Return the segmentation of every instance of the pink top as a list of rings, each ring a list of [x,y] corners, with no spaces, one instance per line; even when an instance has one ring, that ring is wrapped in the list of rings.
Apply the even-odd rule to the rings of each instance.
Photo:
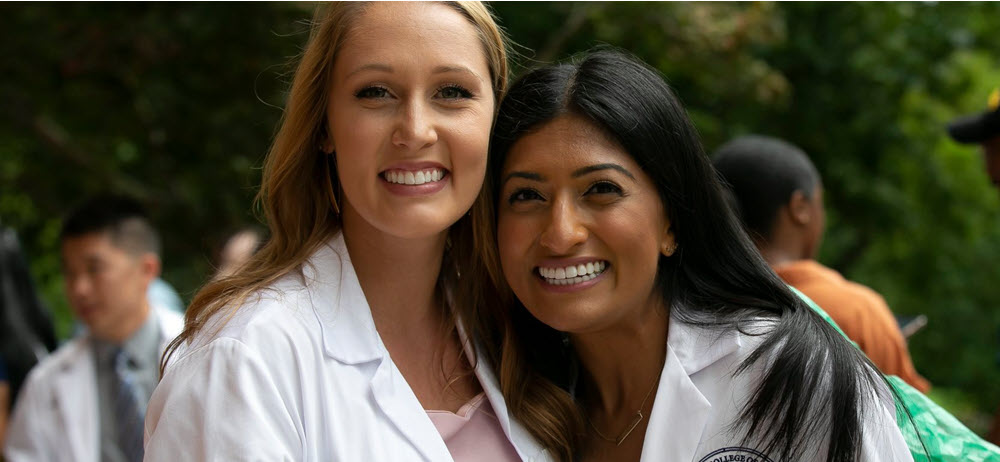
[[[484,393],[480,393],[454,413],[446,411],[430,410],[426,411],[431,420],[444,440],[455,462],[475,461],[480,462],[504,462],[521,460],[515,449],[506,436],[489,402]]]

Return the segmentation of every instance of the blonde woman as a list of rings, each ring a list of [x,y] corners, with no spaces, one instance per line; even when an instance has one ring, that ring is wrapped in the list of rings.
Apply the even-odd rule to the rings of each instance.
[[[487,9],[478,2],[448,3],[334,3],[319,15],[294,78],[283,123],[266,161],[261,194],[270,229],[270,240],[238,273],[203,287],[187,312],[186,329],[165,359],[164,375],[149,404],[146,425],[146,460],[280,460],[357,461],[544,460],[540,446],[508,415],[489,365],[477,359],[456,324],[464,299],[456,295],[460,266],[473,255],[472,222],[483,218],[466,213],[480,197],[486,166],[489,133],[507,75],[503,37]]]

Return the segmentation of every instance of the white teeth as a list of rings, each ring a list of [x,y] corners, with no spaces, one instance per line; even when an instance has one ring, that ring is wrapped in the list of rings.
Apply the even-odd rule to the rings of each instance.
[[[549,284],[558,285],[570,285],[588,281],[594,278],[602,272],[606,267],[605,261],[596,261],[585,264],[573,265],[560,268],[553,268],[539,267],[538,272]]]
[[[415,172],[411,171],[393,170],[386,171],[383,175],[383,178],[390,183],[412,185],[419,185],[431,182],[440,181],[444,176],[444,172],[440,169],[430,169]]]

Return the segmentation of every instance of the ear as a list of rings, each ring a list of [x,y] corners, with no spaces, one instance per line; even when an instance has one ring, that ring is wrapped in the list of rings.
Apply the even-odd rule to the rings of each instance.
[[[328,155],[334,153],[334,144],[332,139],[328,133],[326,118],[324,118],[323,127],[321,128],[319,136],[318,149],[322,152]]]
[[[660,245],[660,253],[665,256],[668,257],[672,256],[676,251],[678,247],[671,225],[668,223],[664,230]]]
[[[141,271],[142,271],[144,277],[150,282],[161,275],[161,262],[158,256],[153,253],[145,253],[140,258]]]
[[[797,190],[792,195],[788,205],[789,215],[793,223],[802,226],[809,224],[814,219],[813,214],[813,209],[809,200],[802,191]]]

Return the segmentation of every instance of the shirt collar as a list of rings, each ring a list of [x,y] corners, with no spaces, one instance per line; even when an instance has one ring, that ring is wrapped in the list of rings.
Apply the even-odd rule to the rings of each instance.
[[[146,319],[136,332],[119,345],[92,337],[93,346],[98,358],[106,358],[110,359],[116,350],[121,349],[131,361],[137,364],[140,368],[144,368],[157,365],[159,357],[160,331],[156,311],[151,308]]]

